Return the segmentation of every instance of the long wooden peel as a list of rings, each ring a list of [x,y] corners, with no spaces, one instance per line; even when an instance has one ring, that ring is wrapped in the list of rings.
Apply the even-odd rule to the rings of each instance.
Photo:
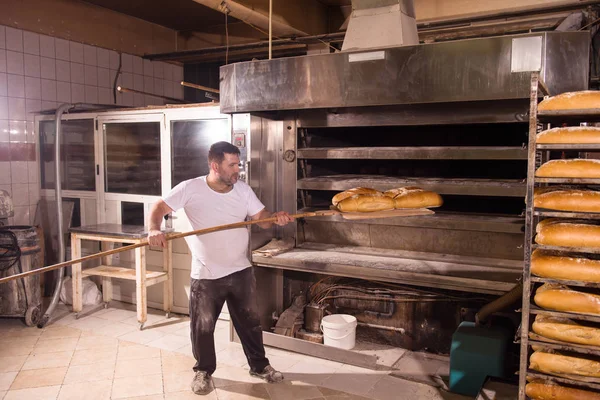
[[[75,264],[103,257],[149,245],[146,239],[145,241],[110,250],[105,251],[73,260],[71,260],[22,273],[0,278],[0,284],[24,277],[51,271]],[[271,217],[263,219],[246,221],[207,228],[186,232],[166,235],[166,240],[172,240],[182,238],[193,235],[199,235],[257,224],[268,222],[275,222],[278,217]],[[319,216],[329,216],[339,214],[339,211],[329,210],[319,211],[295,214],[290,214],[290,217],[294,219]]]

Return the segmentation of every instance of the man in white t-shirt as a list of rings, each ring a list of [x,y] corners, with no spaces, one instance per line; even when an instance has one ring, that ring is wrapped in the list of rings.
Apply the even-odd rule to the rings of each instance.
[[[191,385],[195,394],[207,394],[212,390],[211,377],[216,368],[216,358],[214,344],[215,323],[226,301],[232,321],[240,339],[250,367],[250,374],[261,378],[270,383],[282,381],[283,375],[271,367],[265,355],[256,296],[256,281],[251,263],[247,257],[249,235],[246,227],[185,237],[192,254],[190,308],[192,352],[197,362],[193,368],[196,373]],[[276,224],[283,226],[293,220],[287,212],[269,213],[247,184],[239,180],[239,149],[228,142],[218,142],[211,146],[208,156],[210,170],[209,175],[185,181],[177,185],[165,196],[154,204],[151,210],[148,238],[150,245],[164,247],[166,243],[165,235],[160,231],[161,219],[168,213],[183,208],[194,230],[244,221],[248,218],[255,220],[273,217],[277,218]],[[271,223],[257,224],[262,228],[270,228]]]

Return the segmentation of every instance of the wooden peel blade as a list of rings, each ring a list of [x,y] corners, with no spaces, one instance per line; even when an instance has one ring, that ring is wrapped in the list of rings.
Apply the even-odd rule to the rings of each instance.
[[[149,245],[148,241],[129,245],[114,249],[105,251],[75,259],[32,270],[22,273],[0,278],[0,284],[17,279],[51,271],[75,264],[131,250]],[[275,222],[278,217],[270,217],[265,219],[245,221],[186,232],[180,233],[168,233],[165,240],[172,240],[182,238],[193,235],[200,235],[225,230],[232,229],[268,222]],[[309,217],[328,216],[339,214],[340,211],[328,210],[310,212],[295,214],[290,214],[291,218],[296,219]]]

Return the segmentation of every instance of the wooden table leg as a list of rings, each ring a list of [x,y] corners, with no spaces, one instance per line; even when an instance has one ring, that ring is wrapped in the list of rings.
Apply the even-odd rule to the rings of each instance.
[[[102,286],[103,300],[105,304],[105,309],[112,300],[112,281],[110,277],[102,277]],[[114,242],[109,242],[101,241],[101,250],[103,251],[110,250],[114,248]],[[103,265],[112,265],[112,256],[107,256],[102,258]]]
[[[163,308],[167,315],[167,318],[170,317],[170,313],[173,305],[173,283],[172,260],[172,241],[167,241],[167,247],[163,249],[163,271],[167,273],[167,280],[163,282]]]
[[[81,263],[77,263],[72,265],[72,278],[73,300],[73,312],[78,313],[82,311],[82,267]],[[75,233],[71,233],[71,260],[81,258],[81,241]]]
[[[146,272],[145,247],[135,249],[136,280],[136,292],[137,314],[138,321],[140,324],[140,330],[142,329],[147,319],[147,302],[146,283]]]

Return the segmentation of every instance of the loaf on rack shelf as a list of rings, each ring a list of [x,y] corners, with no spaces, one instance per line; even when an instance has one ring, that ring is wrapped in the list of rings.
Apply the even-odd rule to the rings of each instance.
[[[574,290],[569,287],[564,285],[546,283],[537,289],[534,298],[535,304],[544,309],[566,312],[600,315],[600,296],[586,292]]]
[[[530,368],[540,372],[559,376],[570,375],[574,375],[586,377],[600,378],[600,363],[597,358],[585,355],[578,355],[576,356],[563,354],[547,349],[540,350],[537,346],[532,346],[535,351],[530,357]]]
[[[535,242],[541,245],[554,246],[575,247],[595,249],[600,248],[600,226],[589,223],[555,221],[557,222],[546,223],[537,228],[537,234],[535,238]]]
[[[384,211],[394,209],[394,200],[381,192],[374,189],[358,187],[336,194],[332,199],[332,203],[340,212],[363,212]]]
[[[600,192],[591,190],[586,190],[564,189],[562,190],[536,191],[534,195],[534,207],[555,210],[581,212],[600,212]]]
[[[561,110],[591,109],[600,108],[600,91],[588,91],[567,92],[547,98],[538,104],[538,111]]]
[[[600,144],[600,127],[586,127],[570,127],[554,128],[540,132],[536,137],[537,144]]]
[[[585,345],[600,346],[600,329],[594,327],[582,325],[567,318],[561,318],[542,315],[537,315],[532,326],[533,332],[546,338],[564,342]]]
[[[545,163],[538,168],[535,174],[536,177],[559,178],[600,178],[600,160],[594,159],[562,159],[558,160],[551,160]]]
[[[540,277],[556,279],[591,282],[600,282],[600,260],[594,260],[586,258],[556,255],[550,252],[539,249],[535,249],[531,256],[531,272]]]
[[[526,395],[530,398],[534,400],[600,400],[600,393],[597,393],[586,390],[564,386],[548,381],[537,379],[532,379],[526,386]]]
[[[383,193],[394,200],[394,207],[398,209],[425,208],[440,207],[443,203],[442,197],[438,194],[431,191],[427,191],[417,187],[402,187],[400,188],[392,189]]]

